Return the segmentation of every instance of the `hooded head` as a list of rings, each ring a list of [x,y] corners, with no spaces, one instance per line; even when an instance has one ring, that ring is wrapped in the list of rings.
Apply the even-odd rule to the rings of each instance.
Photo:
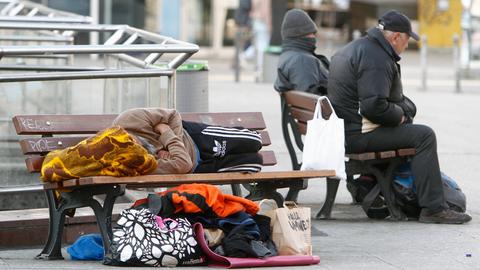
[[[313,21],[306,12],[300,9],[292,9],[287,12],[284,17],[281,28],[281,34],[283,39],[290,38],[302,37],[317,32],[317,27]]]

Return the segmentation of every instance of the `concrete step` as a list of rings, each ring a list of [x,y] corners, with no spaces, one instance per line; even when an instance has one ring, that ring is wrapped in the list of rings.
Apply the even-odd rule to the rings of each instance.
[[[48,233],[48,229],[49,213],[47,208],[40,208],[36,209],[21,210],[7,211],[2,211],[0,218],[0,247],[5,248],[35,246],[44,245],[46,241]],[[99,233],[98,227],[93,212],[90,208],[81,208],[76,211],[74,218],[66,217],[62,241],[63,244],[71,244],[81,235],[92,233]],[[130,207],[132,203],[120,203],[114,205],[112,223],[113,225],[118,218],[118,215],[122,210]]]
[[[34,174],[27,172],[24,161],[14,162],[5,162],[5,158],[0,159],[0,160],[0,210],[28,209],[42,207],[47,207],[43,190],[41,188],[41,183],[39,179],[39,174]]]
[[[6,187],[23,186],[38,185],[40,182],[38,173],[29,173],[26,168],[24,161],[12,162],[6,162],[0,158],[0,188]]]
[[[13,140],[1,140],[0,138],[0,161],[14,159],[20,159],[24,160],[25,157],[22,152],[19,145],[18,141]]]

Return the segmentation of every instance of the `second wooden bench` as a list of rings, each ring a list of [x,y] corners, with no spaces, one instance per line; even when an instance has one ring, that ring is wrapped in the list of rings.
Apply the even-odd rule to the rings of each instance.
[[[400,164],[404,162],[409,157],[415,154],[415,148],[409,148],[405,149],[392,149],[388,151],[347,154],[346,170],[347,180],[353,180],[354,175],[361,174],[373,174],[377,181],[383,194],[392,219],[401,220],[406,219],[404,213],[398,208],[394,202],[394,196],[392,186],[394,172]],[[297,150],[303,151],[303,140],[302,136],[306,134],[307,126],[307,121],[312,119],[317,101],[319,96],[305,92],[293,90],[281,93],[282,119],[282,130],[294,170],[299,170],[302,164],[297,157]],[[325,200],[323,206],[316,216],[317,218],[326,219],[331,218],[331,212],[335,199],[339,184],[339,179],[327,178],[327,191]],[[328,119],[333,110],[327,101],[321,104],[323,118]],[[296,184],[289,192],[288,199],[295,199],[299,191],[299,186],[306,188],[306,179],[302,185]]]

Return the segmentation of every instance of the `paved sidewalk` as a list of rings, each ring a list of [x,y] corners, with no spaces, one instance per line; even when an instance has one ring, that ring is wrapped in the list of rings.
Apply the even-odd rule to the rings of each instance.
[[[467,196],[468,211],[473,217],[472,221],[465,225],[438,225],[422,224],[414,221],[404,222],[378,221],[367,219],[359,206],[350,205],[351,200],[344,184],[340,186],[333,214],[334,220],[312,222],[314,254],[321,256],[321,264],[304,269],[440,269],[480,269],[480,187],[476,168],[480,162],[480,144],[476,141],[480,130],[478,116],[480,112],[480,80],[471,80],[465,83],[464,93],[458,94],[454,93],[453,73],[450,55],[442,54],[432,55],[429,65],[428,91],[420,91],[420,71],[417,53],[407,52],[402,61],[405,93],[414,100],[418,108],[416,122],[430,125],[437,133],[439,157],[442,170],[456,180]],[[231,64],[225,60],[209,60],[210,68],[209,90],[211,111],[262,111],[272,138],[272,146],[278,154],[278,164],[275,169],[290,169],[290,163],[281,132],[279,97],[273,89],[271,84],[254,83],[253,73],[249,70],[245,71],[240,83],[233,82],[233,72],[230,68]],[[0,269],[114,269],[97,262],[51,261],[39,261],[32,259],[41,249],[0,250]],[[325,195],[325,179],[310,180],[309,189],[300,193],[299,204],[311,206],[313,216],[318,211]]]

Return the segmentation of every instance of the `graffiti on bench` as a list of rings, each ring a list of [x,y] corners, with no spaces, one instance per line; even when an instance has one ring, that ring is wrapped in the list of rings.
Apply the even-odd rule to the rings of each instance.
[[[29,118],[20,118],[22,126],[26,129],[35,130],[47,130],[51,129],[51,123],[48,121],[41,121]]]

